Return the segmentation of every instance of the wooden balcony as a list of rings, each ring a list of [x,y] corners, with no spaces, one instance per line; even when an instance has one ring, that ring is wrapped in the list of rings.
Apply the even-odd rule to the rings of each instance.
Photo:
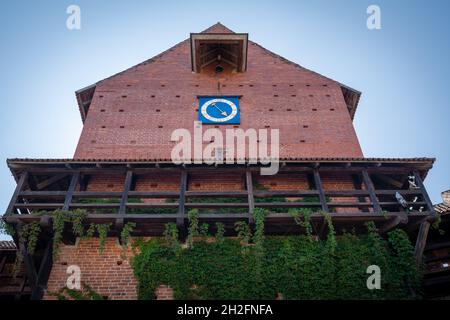
[[[338,232],[354,230],[364,230],[364,222],[374,221],[382,233],[400,225],[412,231],[425,221],[434,217],[433,207],[423,185],[422,180],[432,165],[433,159],[342,159],[332,160],[324,159],[315,161],[286,160],[281,163],[279,173],[273,178],[281,181],[286,177],[301,175],[307,180],[307,187],[287,189],[263,188],[255,187],[254,182],[260,175],[258,166],[248,165],[238,165],[208,166],[204,165],[176,166],[168,162],[44,160],[9,160],[9,165],[18,183],[5,216],[6,221],[10,223],[25,222],[41,220],[43,227],[50,219],[34,214],[40,211],[83,209],[88,212],[88,221],[99,223],[113,222],[117,233],[127,221],[137,222],[136,235],[161,235],[167,222],[176,222],[181,230],[187,229],[187,210],[200,209],[200,223],[224,222],[227,231],[231,233],[235,222],[239,220],[253,221],[254,208],[266,208],[269,212],[266,219],[266,233],[271,234],[302,233],[301,228],[295,224],[289,208],[309,208],[314,211],[312,218],[313,226],[319,236],[325,222],[323,212],[329,213]],[[190,177],[199,173],[217,177],[215,185],[220,184],[223,178],[231,174],[238,175],[242,181],[243,189],[233,188],[226,190],[189,190],[188,183]],[[178,175],[176,190],[134,191],[134,183],[139,176]],[[106,176],[124,179],[119,191],[89,191],[89,176]],[[340,189],[325,188],[322,183],[329,175],[345,175],[351,180],[352,188],[348,188],[348,182],[340,186],[339,178],[333,181]],[[395,194],[401,194],[405,202],[400,204]],[[415,184],[412,188],[408,181],[412,177]]]
[[[187,214],[190,209],[199,209],[199,223],[209,223],[211,232],[215,232],[215,222],[223,222],[227,235],[234,235],[234,224],[238,221],[247,221],[253,227],[253,213],[256,208],[265,208],[269,212],[265,219],[265,233],[278,235],[299,234],[306,232],[295,221],[289,209],[307,208],[312,211],[311,220],[314,234],[321,238],[325,236],[328,225],[324,217],[324,212],[330,217],[338,234],[345,231],[366,232],[365,222],[373,221],[381,234],[397,227],[405,228],[416,241],[415,253],[417,261],[421,261],[430,224],[437,217],[422,181],[433,164],[434,159],[283,159],[278,174],[268,178],[260,175],[260,167],[248,164],[211,166],[203,165],[174,166],[170,161],[139,161],[16,159],[7,162],[18,184],[3,219],[19,230],[24,224],[34,221],[40,222],[42,230],[38,253],[32,258],[24,245],[19,248],[23,255],[32,299],[41,299],[52,264],[52,220],[51,211],[59,209],[63,210],[84,209],[88,213],[84,223],[112,223],[108,236],[118,236],[126,222],[136,222],[132,236],[161,236],[168,222],[176,223],[181,235],[185,235],[189,223]],[[64,239],[74,240],[71,228],[65,228]],[[108,179],[115,182],[109,184]]]

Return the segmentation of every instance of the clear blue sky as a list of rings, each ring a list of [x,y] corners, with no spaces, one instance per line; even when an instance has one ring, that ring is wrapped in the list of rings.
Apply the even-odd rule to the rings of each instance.
[[[2,1],[0,13],[0,95],[1,99],[0,182],[0,207],[4,210],[15,185],[5,161],[8,157],[72,157],[82,126],[74,91],[118,72],[157,54],[189,36],[189,32],[198,32],[219,21],[237,32],[248,32],[251,39],[283,56],[304,66],[359,90],[363,93],[354,122],[364,153],[366,157],[437,157],[437,162],[427,178],[426,185],[434,202],[440,201],[440,192],[450,188],[450,149],[449,144],[450,105],[450,39],[450,1],[381,1],[377,0],[339,1],[248,1],[99,1],[17,1]],[[381,6],[382,30],[369,31],[366,26],[366,9],[371,3]],[[69,31],[66,27],[66,9],[71,3],[81,6],[81,31]]]

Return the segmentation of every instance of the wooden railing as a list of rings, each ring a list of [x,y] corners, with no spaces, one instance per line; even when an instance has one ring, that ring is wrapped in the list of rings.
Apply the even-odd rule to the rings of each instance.
[[[134,174],[132,170],[127,171],[122,192],[106,192],[76,191],[80,176],[80,172],[72,172],[68,191],[38,191],[22,190],[28,177],[28,172],[22,173],[6,213],[10,214],[29,214],[39,210],[74,209],[101,210],[111,214],[117,214],[124,217],[135,209],[142,209],[140,213],[145,214],[145,209],[173,209],[178,218],[178,223],[182,224],[188,209],[230,209],[230,217],[237,216],[231,212],[238,210],[243,216],[242,209],[247,209],[245,214],[251,223],[254,207],[271,209],[290,208],[311,208],[317,211],[334,212],[349,208],[357,209],[362,213],[380,214],[388,212],[404,212],[409,210],[426,214],[434,213],[432,204],[423,186],[420,176],[417,172],[413,173],[419,188],[410,190],[406,189],[376,190],[367,171],[362,168],[361,173],[364,189],[340,190],[327,190],[322,187],[321,177],[318,169],[310,170],[314,178],[315,190],[255,190],[252,181],[252,171],[245,171],[246,190],[226,191],[193,191],[187,190],[188,171],[182,169],[181,174],[179,191],[144,192],[131,190]],[[238,202],[190,202],[194,198],[237,198],[243,200]],[[406,198],[413,196],[418,197],[418,201],[406,201],[406,209],[395,198],[395,193],[399,193]],[[275,197],[298,198],[294,201],[264,202],[264,198]],[[131,200],[153,198],[170,199],[170,202],[137,202]],[[160,215],[148,214],[149,219]],[[340,197],[339,201],[334,201],[333,197]],[[349,201],[342,201],[342,198],[350,198]],[[103,199],[112,199],[107,204]],[[89,198],[89,202],[79,200]],[[303,201],[312,198],[316,201]]]

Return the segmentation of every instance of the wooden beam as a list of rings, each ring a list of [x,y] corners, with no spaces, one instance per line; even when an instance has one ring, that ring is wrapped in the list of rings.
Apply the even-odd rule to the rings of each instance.
[[[7,258],[5,255],[2,259],[1,263],[0,264],[0,275],[4,274],[3,273],[4,268],[6,263]]]
[[[29,254],[25,245],[23,241],[19,241],[19,247],[18,249],[23,256],[23,262],[25,266],[26,273],[28,280],[29,285],[32,291],[36,289],[37,274],[33,259],[30,254]],[[18,235],[20,235],[22,231],[23,227],[23,223],[19,222],[16,226],[16,231]]]
[[[403,186],[403,182],[398,181],[386,175],[382,174],[377,174],[376,176],[381,180],[394,186],[398,188],[402,188]]]
[[[14,298],[16,300],[20,300],[22,296],[27,282],[27,278],[26,275],[25,275],[22,280],[20,286],[19,290],[16,294]]]
[[[373,205],[373,208],[375,213],[380,213],[383,211],[382,210],[378,201],[378,199],[375,193],[375,189],[371,179],[367,170],[368,169],[363,169],[362,172],[363,181],[366,188],[369,192],[369,196]]]
[[[382,234],[383,234],[391,230],[396,227],[400,224],[405,224],[408,222],[408,218],[406,214],[404,215],[400,215],[391,219],[380,227],[379,229],[379,233]]]
[[[249,209],[248,216],[248,220],[249,224],[253,224],[254,220],[253,215],[255,206],[254,203],[253,184],[251,171],[247,170],[246,171],[246,187],[248,195],[248,211]]]
[[[62,179],[66,177],[69,173],[64,173],[62,174],[58,174],[47,179],[37,184],[37,189],[40,190],[41,190],[49,186]]]
[[[67,192],[65,198],[64,204],[62,210],[66,211],[70,209],[70,205],[72,201],[73,194],[75,190],[79,180],[80,174],[81,173],[77,172],[72,175],[69,187]]]
[[[425,214],[418,220],[412,223],[408,226],[407,231],[409,233],[415,232],[418,226],[419,228],[421,224],[425,222],[433,223],[434,221],[433,216],[430,211],[429,215],[425,215]]]
[[[313,170],[313,172],[315,187],[319,194],[319,197],[322,211],[326,212],[328,214],[329,210],[322,184],[318,168],[317,168]],[[319,233],[319,238],[323,235],[328,224],[325,218],[323,218],[322,224]]]
[[[47,243],[41,262],[38,274],[37,273],[36,285],[35,289],[31,292],[31,300],[41,300],[44,294],[50,274],[52,266],[53,261],[52,259],[52,255],[53,241],[50,239]]]
[[[28,176],[28,172],[24,172],[20,177],[8,206],[5,214],[7,215],[15,213],[14,212],[14,207],[17,202],[19,193],[21,192],[25,182],[27,181]]]
[[[429,230],[430,226],[430,222],[426,221],[425,221],[420,224],[420,226],[415,246],[415,251],[414,253],[417,265],[421,266],[422,262],[423,254],[426,244],[427,237]]]
[[[328,205],[326,199],[325,193],[323,188],[320,176],[318,169],[314,169],[313,171],[314,177],[315,187],[318,192],[321,205],[323,211],[328,212],[329,210]]]
[[[127,171],[127,172],[124,184],[124,188],[122,194],[119,210],[119,215],[123,215],[122,216],[126,214],[126,205],[128,201],[128,197],[131,186],[132,185],[133,173],[132,171]]]
[[[184,233],[185,225],[184,221],[186,216],[185,207],[186,194],[187,186],[187,171],[183,169],[181,172],[180,183],[180,189],[178,206],[177,225],[179,229]]]
[[[414,171],[413,173],[415,178],[416,183],[418,184],[419,188],[421,191],[425,202],[427,203],[428,211],[432,212],[433,215],[436,215],[436,212],[434,211],[434,207],[424,185],[422,180],[418,171]]]

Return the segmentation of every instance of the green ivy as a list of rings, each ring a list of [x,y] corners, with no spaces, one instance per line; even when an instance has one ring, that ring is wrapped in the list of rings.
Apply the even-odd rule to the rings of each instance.
[[[70,289],[66,287],[61,288],[58,292],[49,292],[49,296],[55,296],[59,300],[69,300],[67,299],[76,300],[107,300],[107,298],[99,294],[88,285],[83,283],[81,290]]]
[[[136,223],[132,222],[127,222],[123,227],[120,237],[122,245],[123,248],[126,249],[128,248],[131,236],[131,232],[133,231],[136,226]]]
[[[220,241],[211,242],[202,240],[196,241],[194,246],[174,251],[173,244],[175,237],[156,238],[139,243],[140,253],[134,257],[132,265],[138,282],[139,299],[155,299],[155,289],[162,284],[168,285],[174,289],[175,299],[274,299],[279,293],[286,299],[410,299],[419,297],[420,273],[414,262],[413,248],[405,232],[400,229],[390,232],[386,240],[378,234],[374,223],[367,223],[367,233],[363,235],[348,233],[337,236],[329,216],[324,215],[328,222],[328,234],[324,240],[317,240],[310,234],[295,236],[264,236],[264,217],[267,212],[255,210],[255,227],[253,235],[247,223],[241,222],[236,224],[239,239],[224,238]],[[368,265],[377,264],[381,269],[382,286],[380,290],[368,290],[365,282],[369,276],[366,272]],[[306,217],[302,222],[308,228],[309,221]],[[216,234],[216,238],[223,238],[222,234]]]
[[[97,229],[99,236],[99,253],[101,253],[101,255],[104,251],[106,241],[107,233],[109,232],[111,225],[111,223],[107,223],[109,224],[101,224],[97,225]]]
[[[224,236],[225,232],[224,224],[220,222],[216,222],[216,236],[215,234],[216,242],[217,242],[220,244],[222,244],[224,242],[225,238]]]
[[[188,247],[193,247],[194,243],[194,237],[195,237],[199,235],[199,226],[198,221],[199,211],[196,209],[192,209],[188,211],[188,222],[189,220],[188,232],[187,243]]]
[[[7,235],[11,236],[11,237],[15,235],[15,231],[12,225],[8,224],[4,221],[2,216],[0,216],[0,235]]]

